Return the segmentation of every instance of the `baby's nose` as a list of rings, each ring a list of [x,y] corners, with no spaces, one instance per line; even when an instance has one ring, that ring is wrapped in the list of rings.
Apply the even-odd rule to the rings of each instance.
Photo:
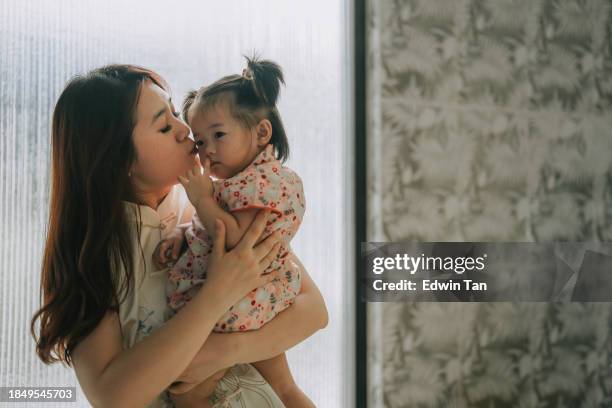
[[[203,143],[204,146],[204,150],[207,155],[213,154],[215,151],[214,146],[211,144],[213,143]]]

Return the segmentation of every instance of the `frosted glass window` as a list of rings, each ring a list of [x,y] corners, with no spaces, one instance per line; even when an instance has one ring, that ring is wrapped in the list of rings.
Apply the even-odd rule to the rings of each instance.
[[[307,213],[293,247],[322,291],[330,313],[330,322],[327,328],[288,352],[294,376],[305,392],[321,407],[344,407],[353,377],[345,375],[344,364],[352,358],[348,331],[351,325],[345,317],[351,290],[346,266],[346,194],[347,86],[347,4],[342,1],[315,0],[306,2],[267,1],[200,1],[182,2],[175,6],[166,1],[33,1],[5,0],[0,3],[0,212],[2,218],[0,230],[0,386],[57,386],[77,384],[72,370],[59,365],[45,366],[35,357],[33,342],[29,334],[29,321],[37,307],[40,266],[48,210],[50,127],[52,109],[66,82],[74,75],[108,63],[133,63],[154,69],[170,82],[174,101],[181,101],[187,91],[231,73],[240,73],[244,65],[243,55],[257,51],[264,57],[277,61],[285,70],[287,87],[282,90],[279,108],[287,128],[292,154],[288,164],[303,178],[307,199]],[[77,406],[89,406],[79,390]]]

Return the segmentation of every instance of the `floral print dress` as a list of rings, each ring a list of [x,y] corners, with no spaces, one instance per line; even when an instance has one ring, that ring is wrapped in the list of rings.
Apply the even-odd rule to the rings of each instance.
[[[283,238],[283,243],[279,254],[265,273],[278,271],[280,276],[264,286],[254,289],[241,300],[231,307],[217,323],[214,330],[218,332],[232,332],[258,329],[280,312],[288,307],[299,292],[301,284],[301,268],[288,244],[297,231],[305,211],[305,202],[301,180],[295,172],[284,166],[275,158],[273,145],[267,145],[265,149],[241,172],[230,178],[214,181],[214,198],[228,213],[248,209],[270,209],[273,214],[267,224],[264,234],[266,236],[278,230]],[[187,250],[179,259],[170,272],[167,287],[168,304],[172,310],[177,311],[193,297],[205,279],[208,257],[212,250],[212,238],[195,214],[191,225],[186,232]]]

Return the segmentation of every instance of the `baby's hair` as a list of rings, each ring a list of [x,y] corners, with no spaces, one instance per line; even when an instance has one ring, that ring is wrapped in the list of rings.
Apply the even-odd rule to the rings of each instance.
[[[201,111],[213,107],[221,101],[229,104],[230,112],[243,126],[250,129],[259,123],[263,119],[268,119],[272,126],[272,134],[270,142],[276,150],[276,158],[283,162],[289,157],[289,148],[287,136],[279,113],[276,107],[276,103],[280,92],[280,83],[285,84],[281,67],[273,61],[260,60],[255,56],[251,58],[247,57],[247,66],[242,75],[234,75],[226,76],[206,87],[190,91],[184,101],[182,107],[182,114],[185,121],[188,119],[187,114],[190,108],[194,105]]]

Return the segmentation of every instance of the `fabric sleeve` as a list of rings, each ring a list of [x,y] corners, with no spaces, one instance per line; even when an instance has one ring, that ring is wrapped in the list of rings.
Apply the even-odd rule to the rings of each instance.
[[[246,171],[239,174],[234,177],[218,182],[219,187],[220,201],[224,203],[229,211],[238,211],[248,209],[268,209],[279,215],[282,215],[283,205],[280,199],[283,181],[279,171],[279,166],[272,163],[265,163],[257,166],[252,166]]]
[[[286,242],[290,241],[297,231],[303,217],[305,209],[305,203],[302,182],[298,175],[288,168],[281,166],[278,160],[256,166],[248,171],[229,179],[219,182],[218,200],[230,212],[253,208],[258,209],[270,209],[275,214],[270,219],[266,228],[265,235],[276,231],[280,231]]]

